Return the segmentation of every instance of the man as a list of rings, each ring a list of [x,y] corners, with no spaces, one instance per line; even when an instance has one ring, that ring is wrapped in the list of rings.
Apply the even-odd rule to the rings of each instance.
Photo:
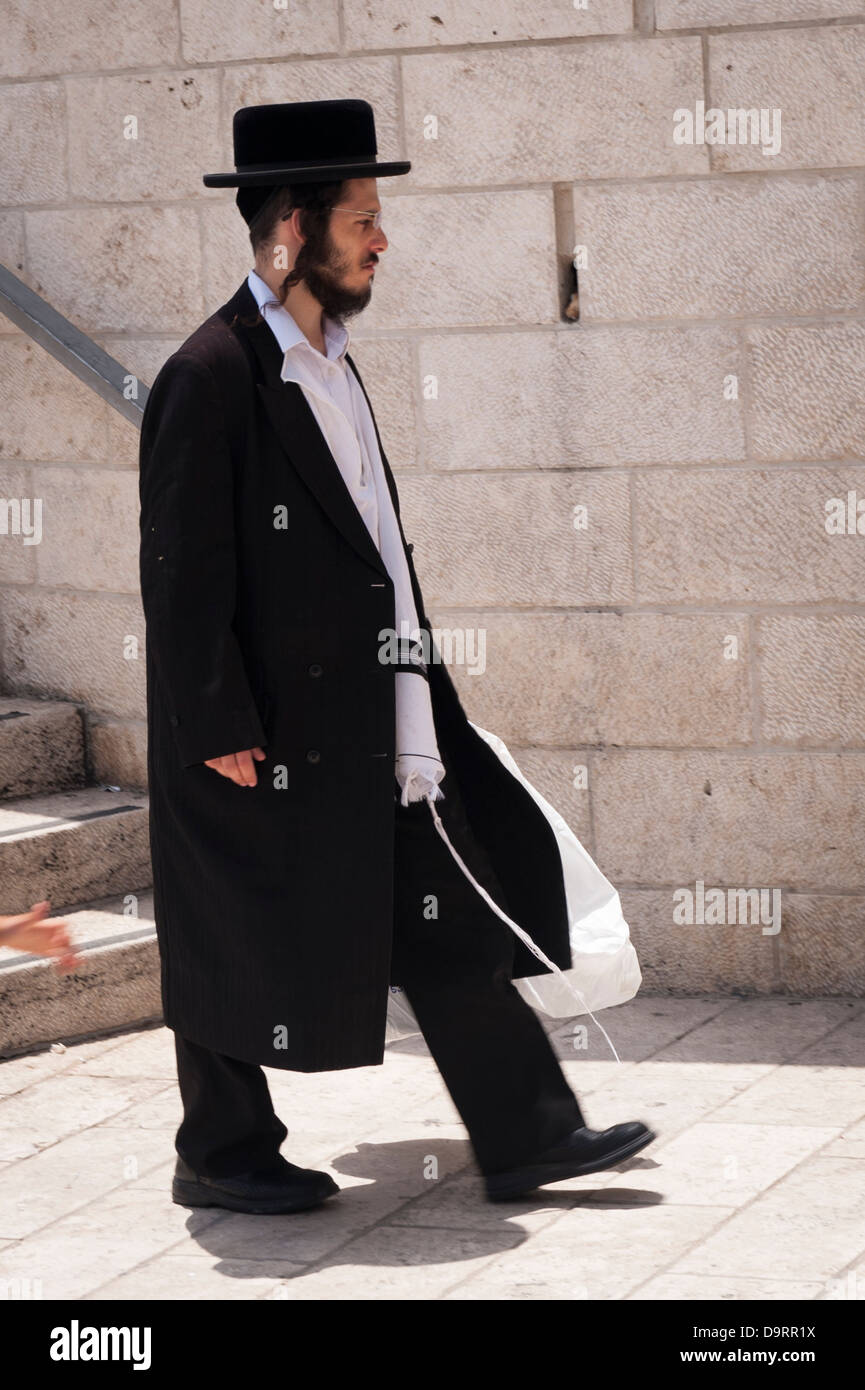
[[[639,1122],[590,1131],[535,1013],[511,983],[544,968],[483,900],[436,830],[431,803],[474,880],[537,941],[557,968],[571,967],[562,869],[553,833],[532,799],[470,725],[445,667],[396,642],[396,660],[383,657],[385,633],[431,629],[400,521],[397,491],[343,325],[368,303],[386,245],[375,179],[405,173],[410,164],[378,162],[372,108],[353,99],[243,108],[234,118],[235,172],[204,177],[207,186],[235,186],[255,255],[255,268],[236,293],[165,362],[150,392],[140,436],[141,590],[147,625],[148,760],[154,887],[165,1021],[174,1030],[184,1117],[178,1132],[174,1201],[256,1212],[295,1211],[319,1204],[339,1189],[328,1174],[294,1166],[278,1153],[288,1131],[274,1113],[262,1065],[303,1072],[380,1065],[383,1059],[389,985],[402,986],[464,1123],[491,1200],[623,1161],[655,1136]]]

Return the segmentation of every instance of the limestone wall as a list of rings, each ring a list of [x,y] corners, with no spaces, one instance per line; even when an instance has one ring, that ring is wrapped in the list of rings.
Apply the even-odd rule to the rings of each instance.
[[[84,0],[48,11],[29,0],[8,0],[0,99],[0,246],[4,262],[148,383],[167,353],[235,290],[250,266],[247,236],[230,191],[205,190],[200,174],[232,167],[231,114],[246,103],[363,96],[375,106],[380,155],[412,159],[409,176],[379,182],[389,240],[370,308],[350,331],[397,480],[429,613],[440,626],[484,637],[484,672],[452,666],[470,717],[503,737],[528,775],[561,811],[620,891],[650,987],[851,992],[865,985],[865,834],[865,508],[863,368],[865,361],[863,218],[865,7],[863,0],[510,0],[284,0]],[[65,696],[86,703],[93,776],[137,786],[145,777],[143,623],[137,581],[137,433],[4,320],[0,331],[0,498],[42,498],[41,541],[0,534],[0,690]],[[673,892],[697,885],[780,890],[784,925],[674,923]],[[677,142],[680,114],[710,109],[780,112],[780,144]],[[580,318],[563,316],[576,248]],[[830,535],[826,509],[834,497],[853,521]]]

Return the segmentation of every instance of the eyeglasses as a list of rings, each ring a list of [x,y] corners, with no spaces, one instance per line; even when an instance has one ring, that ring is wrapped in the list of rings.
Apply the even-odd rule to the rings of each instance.
[[[381,225],[383,210],[380,209],[374,213],[368,210],[360,210],[348,208],[341,205],[334,205],[327,210],[344,210],[357,213],[368,219],[371,223],[374,229],[379,229]]]

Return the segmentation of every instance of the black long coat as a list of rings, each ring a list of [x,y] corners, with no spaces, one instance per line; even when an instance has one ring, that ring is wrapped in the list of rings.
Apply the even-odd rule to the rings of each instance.
[[[202,324],[162,366],[145,405],[140,444],[140,573],[146,640],[151,851],[165,1023],[184,1037],[236,1058],[284,1069],[316,1072],[383,1062],[392,948],[395,743],[395,668],[378,660],[379,631],[395,626],[394,587],[299,385],[279,379],[283,356],[267,322],[248,327],[259,311],[245,280],[231,300]],[[517,921],[563,970],[571,966],[564,882],[554,833],[529,794],[470,725],[444,663],[429,663],[433,712],[441,753],[457,772],[470,824],[493,862]],[[204,765],[206,760],[258,746],[265,750],[254,788],[241,787]],[[516,938],[514,977],[550,973]],[[419,623],[431,627],[407,546]],[[385,472],[399,514],[396,486],[382,448]]]

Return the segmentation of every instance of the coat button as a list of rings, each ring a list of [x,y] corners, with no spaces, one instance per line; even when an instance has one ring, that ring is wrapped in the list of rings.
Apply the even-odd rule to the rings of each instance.
[[[408,543],[407,546],[407,550],[410,554],[413,553],[414,547],[414,543]]]
[[[307,751],[306,757],[308,762],[313,763],[318,763],[321,756],[319,750],[311,749]]]
[[[321,675],[323,671],[323,667],[317,663],[312,663],[308,668],[308,672],[311,677],[317,677]]]
[[[179,725],[179,718],[175,715],[170,715],[170,724],[175,727]]]

